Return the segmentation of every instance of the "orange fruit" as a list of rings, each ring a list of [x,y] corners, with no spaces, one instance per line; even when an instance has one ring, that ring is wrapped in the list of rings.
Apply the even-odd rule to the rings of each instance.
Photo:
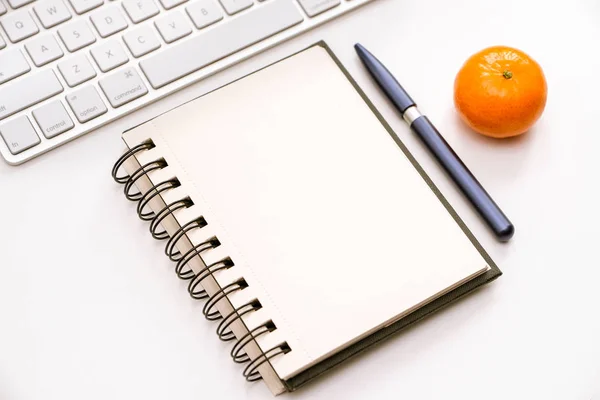
[[[539,119],[545,107],[547,96],[547,84],[542,70],[539,64],[524,52],[510,47],[497,46],[487,48],[475,54],[468,59],[457,74],[454,86],[454,100],[456,109],[464,122],[477,132],[487,136],[502,138],[523,134]]]

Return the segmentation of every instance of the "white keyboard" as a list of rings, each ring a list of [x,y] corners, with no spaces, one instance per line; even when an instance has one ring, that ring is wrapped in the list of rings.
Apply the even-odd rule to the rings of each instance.
[[[218,71],[359,6],[371,0],[65,0],[0,0],[0,153],[9,164],[19,164]]]

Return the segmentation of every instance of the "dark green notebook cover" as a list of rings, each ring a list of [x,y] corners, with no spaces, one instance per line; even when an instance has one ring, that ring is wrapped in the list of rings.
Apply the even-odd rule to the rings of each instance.
[[[347,359],[356,355],[373,345],[385,339],[395,333],[407,327],[448,304],[469,293],[475,289],[499,277],[502,273],[484,249],[444,197],[435,185],[375,107],[324,41],[322,41],[308,47],[319,46],[324,48],[343,72],[346,77],[389,133],[397,144],[431,189],[436,195],[491,268],[490,270],[428,304],[391,325],[380,330],[326,359],[305,371],[283,382],[288,390],[292,391],[329,370]]]

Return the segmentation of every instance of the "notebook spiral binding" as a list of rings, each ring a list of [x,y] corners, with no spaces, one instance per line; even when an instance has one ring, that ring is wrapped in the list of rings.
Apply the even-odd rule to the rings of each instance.
[[[211,296],[201,285],[204,280],[219,271],[228,269],[235,265],[233,260],[228,257],[206,266],[196,274],[188,264],[195,257],[210,249],[222,245],[217,237],[213,237],[201,243],[196,244],[189,250],[183,253],[177,249],[178,242],[194,229],[201,229],[207,225],[203,215],[181,226],[171,236],[161,225],[163,221],[178,210],[190,207],[194,204],[188,196],[170,203],[157,212],[148,209],[151,201],[167,191],[180,187],[181,184],[177,178],[172,178],[156,184],[144,193],[135,190],[137,181],[151,172],[165,168],[168,163],[162,158],[143,164],[131,174],[119,174],[124,164],[131,158],[142,152],[150,150],[156,147],[152,140],[148,139],[125,152],[115,163],[112,170],[112,177],[118,183],[124,185],[124,192],[126,199],[137,202],[137,213],[140,219],[150,222],[149,230],[153,238],[160,240],[166,240],[165,253],[168,258],[175,263],[175,272],[180,279],[189,280],[188,293],[195,300],[206,300],[202,310],[205,319],[213,321],[221,320],[216,330],[218,338],[223,341],[233,341],[236,337],[230,326],[245,315],[262,308],[260,301],[253,300],[236,308],[226,316],[222,316],[216,308],[217,304],[231,294],[249,286],[243,278],[222,287]],[[277,356],[292,351],[287,342],[283,342],[261,353],[253,360],[244,350],[247,345],[261,336],[277,329],[274,322],[270,320],[250,330],[235,341],[230,353],[233,361],[237,363],[248,363],[242,373],[248,382],[263,379],[258,370],[260,366]]]

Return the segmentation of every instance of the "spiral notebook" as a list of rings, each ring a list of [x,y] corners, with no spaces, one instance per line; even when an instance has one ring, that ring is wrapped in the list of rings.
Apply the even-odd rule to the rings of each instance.
[[[165,241],[166,252],[180,278],[186,280],[190,297],[204,301],[203,315],[214,322],[219,339],[232,342],[230,354],[248,381],[263,379],[273,394],[293,390],[340,362],[502,274],[329,49],[322,42],[141,124],[122,135],[128,150],[115,165],[112,176],[123,185],[128,199],[136,201],[139,218],[149,221],[152,237]]]

